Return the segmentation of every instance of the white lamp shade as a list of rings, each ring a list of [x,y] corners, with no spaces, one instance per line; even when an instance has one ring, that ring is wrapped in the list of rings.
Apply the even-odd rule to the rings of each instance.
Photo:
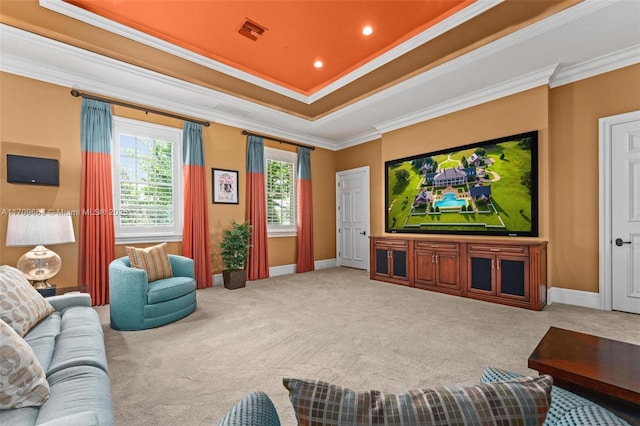
[[[72,220],[70,214],[37,213],[32,215],[20,215],[10,214],[8,218],[7,234],[6,239],[6,246],[22,246],[51,245],[75,242]]]

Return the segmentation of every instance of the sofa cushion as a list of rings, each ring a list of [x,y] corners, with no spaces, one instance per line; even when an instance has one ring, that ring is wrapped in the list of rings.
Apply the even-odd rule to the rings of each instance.
[[[37,426],[101,426],[100,420],[95,412],[89,411],[83,411],[85,412],[76,413],[63,416],[40,424]]]
[[[33,351],[39,364],[45,373],[48,371],[54,351],[55,347],[56,337],[55,336],[51,337],[43,337],[27,342]]]
[[[60,331],[61,318],[59,312],[54,312],[41,321],[26,334],[24,338],[34,352],[42,368],[45,372],[48,370],[54,350],[56,338]]]
[[[40,407],[24,407],[24,408],[4,410],[0,409],[0,425],[35,425],[38,413]]]
[[[49,396],[50,388],[43,370],[30,346],[18,335],[16,331],[5,322],[0,319],[0,409],[16,408],[42,405]]]
[[[91,327],[103,335],[102,326],[98,314],[91,306],[73,306],[66,308],[62,311],[61,324],[60,330],[63,332],[76,327]]]
[[[147,294],[147,304],[154,304],[174,299],[195,291],[196,287],[196,283],[194,279],[189,277],[173,277],[159,280],[149,284],[149,288]]]
[[[173,276],[171,265],[166,249],[166,243],[162,243],[158,245],[145,248],[126,247],[126,251],[132,267],[145,270],[148,275],[148,281],[152,282],[160,279],[169,278]]]
[[[595,425],[628,426],[628,423],[602,407],[597,405],[590,401],[577,395],[553,385],[551,395],[551,404],[544,424],[545,426],[558,425],[575,425],[590,424]],[[519,374],[495,368],[490,367],[485,370],[481,379],[482,383],[496,382],[515,379],[523,376]]]
[[[549,375],[536,378],[528,377],[506,382],[482,384],[464,387],[450,386],[411,390],[397,394],[386,394],[379,391],[356,392],[346,388],[319,381],[312,381],[284,378],[283,383],[288,390],[299,424],[303,426],[314,425],[354,425],[358,424],[379,425],[442,425],[461,424],[506,425],[514,424],[525,425],[541,425],[545,419],[551,398],[552,379]]]
[[[27,342],[31,342],[37,339],[45,337],[54,337],[58,335],[60,331],[61,325],[61,312],[54,312],[49,315],[32,328],[30,330],[24,337]]]
[[[37,424],[54,421],[67,416],[71,419],[85,418],[91,412],[90,418],[98,417],[98,425],[113,425],[115,421],[114,416],[109,379],[106,372],[101,369],[84,365],[62,369],[47,377],[51,387],[50,399],[40,407],[37,419]]]
[[[57,336],[54,352],[47,373],[48,377],[57,372],[64,369],[76,366],[92,366],[107,372],[107,363],[103,337],[102,333],[90,326],[74,327],[63,331]]]
[[[7,265],[0,266],[0,319],[4,320],[11,327],[22,337],[36,324],[41,320],[54,311],[54,309],[31,285],[20,271]]]

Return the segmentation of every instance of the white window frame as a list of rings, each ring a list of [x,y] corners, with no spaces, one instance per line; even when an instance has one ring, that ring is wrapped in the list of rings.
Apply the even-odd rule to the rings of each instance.
[[[292,210],[293,224],[289,225],[275,225],[267,224],[268,237],[297,237],[297,178],[296,173],[297,157],[297,153],[268,147],[264,147],[264,154],[265,180],[265,186],[268,182],[267,175],[268,171],[267,164],[267,160],[289,162],[293,164],[294,181],[293,196],[293,208]],[[265,187],[265,193],[268,189]]]
[[[182,129],[116,116],[112,116],[112,123],[113,133],[112,170],[114,205],[114,223],[116,244],[123,244],[157,242],[177,242],[182,241],[183,209],[182,180]],[[170,226],[148,226],[122,227],[119,219],[120,213],[125,214],[121,209],[120,202],[120,134],[126,134],[168,141],[172,143],[173,168],[173,191],[175,195],[173,208],[174,224]]]

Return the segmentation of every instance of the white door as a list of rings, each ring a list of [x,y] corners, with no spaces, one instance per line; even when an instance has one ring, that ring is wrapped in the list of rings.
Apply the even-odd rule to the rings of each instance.
[[[612,309],[640,314],[640,119],[611,125],[611,192],[612,196],[611,227],[612,253]]]
[[[337,213],[336,217],[337,233],[336,239],[337,243],[337,265],[368,270],[369,266],[369,219],[370,215],[369,192],[369,166],[336,173]]]

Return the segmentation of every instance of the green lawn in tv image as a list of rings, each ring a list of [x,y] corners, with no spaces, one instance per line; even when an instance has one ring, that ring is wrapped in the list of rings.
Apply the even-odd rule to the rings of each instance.
[[[388,229],[402,231],[420,230],[435,231],[498,231],[510,233],[522,233],[531,231],[531,150],[529,138],[517,140],[452,152],[430,157],[424,157],[389,165],[387,170],[388,182]]]

